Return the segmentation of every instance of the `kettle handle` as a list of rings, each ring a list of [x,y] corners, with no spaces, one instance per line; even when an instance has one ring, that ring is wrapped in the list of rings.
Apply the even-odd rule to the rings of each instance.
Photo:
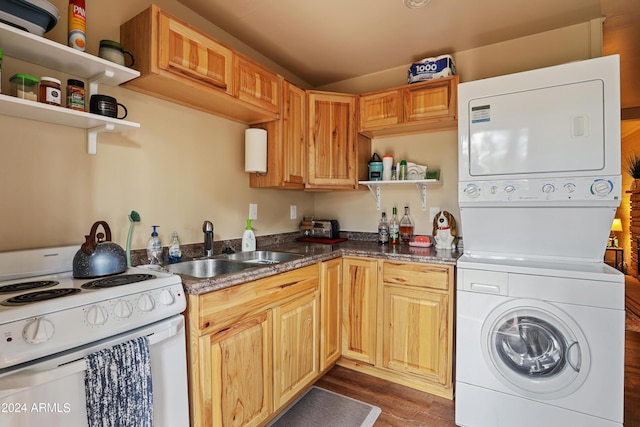
[[[96,233],[99,226],[102,225],[106,235],[105,241],[111,241],[111,233],[110,228],[106,221],[98,221],[93,224],[89,235],[85,235],[85,243],[82,244],[81,249],[84,252],[89,255],[93,253],[97,245],[96,238]]]

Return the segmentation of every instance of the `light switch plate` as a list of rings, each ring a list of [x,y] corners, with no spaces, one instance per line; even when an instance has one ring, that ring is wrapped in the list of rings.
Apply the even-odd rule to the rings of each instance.
[[[297,219],[297,206],[295,205],[290,205],[290,219],[293,220]]]
[[[250,204],[249,207],[249,219],[253,220],[257,220],[258,218],[258,205],[256,204]]]

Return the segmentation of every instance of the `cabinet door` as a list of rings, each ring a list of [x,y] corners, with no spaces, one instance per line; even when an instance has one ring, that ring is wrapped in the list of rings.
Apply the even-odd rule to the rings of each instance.
[[[456,114],[457,104],[457,76],[455,76],[406,86],[404,90],[404,122],[411,122],[428,120],[453,118]]]
[[[343,263],[342,353],[343,356],[352,359],[374,365],[376,351],[376,317],[377,295],[377,260],[345,257]]]
[[[319,338],[318,293],[314,291],[306,294],[278,307],[274,308],[274,362],[274,385],[275,407],[280,407],[304,388],[319,374]]]
[[[421,376],[433,382],[446,386],[451,382],[448,366],[451,362],[448,341],[448,295],[444,293],[436,293],[418,289],[392,286],[384,286],[383,301],[383,367],[404,373]]]
[[[309,162],[307,188],[357,188],[357,154],[355,125],[356,109],[356,95],[311,91],[307,91],[309,111],[308,133],[307,138]]]
[[[164,70],[213,87],[221,89],[230,94],[232,93],[231,81],[232,77],[232,51],[216,42],[198,31],[182,23],[175,20],[170,16],[161,11],[159,15],[159,38],[158,67]]]
[[[234,96],[239,99],[273,112],[278,114],[280,103],[280,79],[277,74],[246,58],[236,53],[234,56]]]
[[[359,100],[360,116],[360,130],[365,130],[382,126],[396,125],[402,122],[402,111],[403,107],[402,100],[402,89],[393,90],[368,94],[360,96]]]
[[[320,263],[320,293],[321,307],[320,370],[324,371],[329,367],[340,357],[341,349],[341,325],[340,321],[341,317],[342,299],[342,259],[340,258]]]
[[[306,96],[305,91],[284,80],[282,87],[283,98],[282,103],[282,112],[280,120],[255,125],[252,127],[261,128],[267,130],[267,173],[254,173],[250,174],[250,186],[254,188],[274,188],[303,189],[305,183],[307,159],[306,152]]]
[[[192,421],[197,425],[220,427],[243,426],[258,426],[273,412],[272,383],[272,311],[266,311],[245,321],[237,323],[214,334],[201,337],[199,341],[199,365],[201,386],[199,390],[201,407],[191,412],[202,419]]]
[[[306,96],[305,91],[288,82],[285,81],[283,87],[283,99],[282,118],[284,155],[282,164],[284,167],[284,180],[286,184],[295,185],[304,185],[306,176],[307,163],[306,148]]]

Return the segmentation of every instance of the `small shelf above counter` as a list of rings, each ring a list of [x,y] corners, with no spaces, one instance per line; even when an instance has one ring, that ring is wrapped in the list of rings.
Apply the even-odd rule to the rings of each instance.
[[[422,203],[421,207],[422,211],[427,211],[427,185],[434,185],[443,183],[440,179],[423,179],[421,180],[404,180],[382,181],[359,181],[359,185],[366,185],[369,189],[376,202],[376,208],[379,212],[381,208],[381,187],[386,186],[403,186],[415,184],[420,194]]]
[[[0,23],[0,42],[4,55],[58,71],[85,80],[89,83],[86,100],[88,106],[91,95],[97,93],[99,84],[116,86],[140,76],[138,71],[131,69],[22,30]],[[4,115],[83,129],[87,129],[87,150],[89,154],[96,154],[97,134],[104,132],[120,132],[125,130],[139,128],[140,124],[37,102],[0,94],[0,115]]]
[[[139,128],[140,124],[132,122],[69,109],[14,97],[0,94],[0,115],[3,115],[78,128],[87,129],[87,135],[88,145],[87,150],[89,154],[96,154],[96,138],[98,133],[107,132],[121,132],[126,130]]]
[[[93,82],[116,86],[140,76],[138,71],[128,68],[50,40],[15,28],[0,22],[0,45],[3,49],[4,55],[56,70]]]

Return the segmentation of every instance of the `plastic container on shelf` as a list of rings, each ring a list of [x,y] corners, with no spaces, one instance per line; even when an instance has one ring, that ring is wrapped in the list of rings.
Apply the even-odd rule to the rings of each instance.
[[[35,77],[25,74],[16,74],[10,78],[11,88],[10,94],[16,97],[33,101],[38,101],[38,86],[39,80]]]
[[[86,103],[85,99],[86,97],[86,91],[84,86],[84,82],[74,79],[67,79],[66,96],[66,107],[70,109],[81,111],[85,111],[85,107]]]
[[[60,16],[59,10],[52,4],[45,0],[11,0],[7,1],[0,1],[0,21],[8,24],[12,26],[40,36],[52,29],[57,23]]]

